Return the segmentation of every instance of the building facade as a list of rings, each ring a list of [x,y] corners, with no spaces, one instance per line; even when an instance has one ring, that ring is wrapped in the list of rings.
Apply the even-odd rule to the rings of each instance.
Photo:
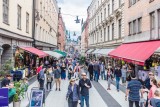
[[[59,50],[64,51],[65,51],[66,35],[66,33],[65,22],[64,24],[63,18],[61,14],[61,10],[59,7],[59,17],[58,22],[59,20],[58,27],[58,44],[57,45]]]
[[[0,55],[1,53],[0,62],[2,64],[4,64],[6,60],[12,59],[14,62],[13,58],[15,49],[17,46],[32,46],[33,39],[32,38],[32,13],[33,1],[31,0],[1,0],[0,3],[0,24]]]
[[[142,0],[125,0],[125,14],[126,12],[125,21],[125,37],[124,41],[125,43],[136,42],[144,41],[155,40],[160,39],[160,0],[146,0],[148,1]],[[137,10],[138,8],[138,12]]]
[[[81,45],[80,43],[81,47],[81,51],[80,51],[82,56],[86,55],[85,54],[85,35],[86,37],[85,33],[86,29],[85,31],[86,22],[84,22],[82,26],[81,39]]]
[[[56,48],[57,48],[57,40],[58,24],[58,10],[57,1],[55,0],[34,0],[36,1],[35,4],[35,47],[36,47],[42,50],[50,50]]]
[[[123,42],[124,34],[124,1],[122,0],[92,0],[92,2],[89,7],[88,12],[89,10],[89,48],[95,48],[93,49],[100,48],[114,48],[118,46]]]

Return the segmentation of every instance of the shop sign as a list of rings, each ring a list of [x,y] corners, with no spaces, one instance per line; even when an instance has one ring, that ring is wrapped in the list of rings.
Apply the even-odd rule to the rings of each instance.
[[[9,98],[8,97],[8,88],[0,88],[0,107],[8,107]]]

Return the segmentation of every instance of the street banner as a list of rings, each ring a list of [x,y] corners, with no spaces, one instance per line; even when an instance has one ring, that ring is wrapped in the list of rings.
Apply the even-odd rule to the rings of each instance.
[[[8,95],[9,97],[8,92],[8,88],[0,88],[0,107],[8,107],[9,105],[8,106],[9,100]]]
[[[31,94],[30,105],[29,107],[43,107],[43,94],[44,96],[43,90],[36,89],[32,89],[34,90],[31,90]]]

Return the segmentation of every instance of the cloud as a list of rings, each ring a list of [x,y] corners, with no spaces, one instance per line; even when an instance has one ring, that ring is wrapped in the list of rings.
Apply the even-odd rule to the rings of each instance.
[[[76,33],[80,35],[81,31],[81,26],[80,22],[79,24],[76,24],[74,20],[76,19],[76,16],[79,16],[79,19],[82,19],[83,17],[84,21],[87,17],[87,9],[90,4],[92,0],[58,0],[58,4],[60,8],[61,6],[61,10],[63,18],[64,21],[67,29],[73,32],[75,31]]]

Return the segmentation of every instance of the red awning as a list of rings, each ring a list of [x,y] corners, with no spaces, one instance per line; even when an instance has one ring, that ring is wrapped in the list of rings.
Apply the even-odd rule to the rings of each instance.
[[[29,52],[39,56],[40,58],[48,56],[48,54],[44,52],[33,47],[19,47],[22,49]]]
[[[128,62],[132,62],[132,63],[140,65],[144,65],[146,60],[160,47],[160,41],[150,41],[148,42],[143,42],[135,43],[123,44],[116,49],[109,53],[109,57],[110,56],[114,58],[118,58],[124,60]]]

